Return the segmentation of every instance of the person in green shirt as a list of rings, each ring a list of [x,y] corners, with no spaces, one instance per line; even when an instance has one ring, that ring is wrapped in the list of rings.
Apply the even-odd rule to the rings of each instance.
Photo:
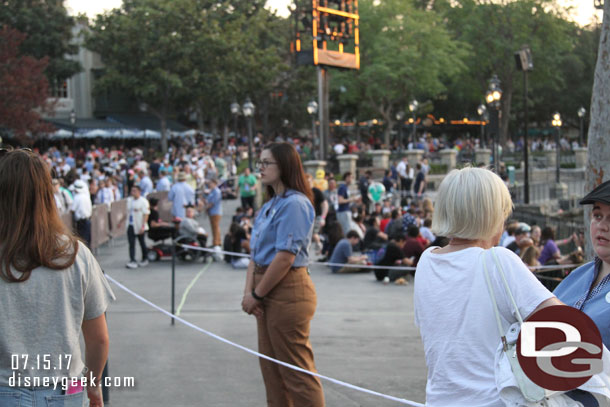
[[[239,176],[238,183],[239,195],[241,199],[242,206],[244,210],[249,207],[255,209],[255,205],[256,187],[257,180],[255,176],[251,173],[249,168],[245,168],[244,172]]]
[[[226,179],[226,175],[227,163],[225,160],[223,151],[219,151],[215,159],[215,163],[217,170],[217,175],[219,179],[224,180]]]

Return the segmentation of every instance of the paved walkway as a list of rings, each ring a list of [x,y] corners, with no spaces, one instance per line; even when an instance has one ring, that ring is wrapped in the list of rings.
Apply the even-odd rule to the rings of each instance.
[[[112,406],[187,406],[238,407],[265,406],[265,394],[257,358],[241,350],[233,348],[179,323],[171,327],[169,318],[111,284],[117,298],[107,312],[111,340],[109,361],[110,377],[135,376],[136,388],[111,388],[110,399]],[[310,270],[317,289],[318,305],[311,329],[311,337],[318,369],[321,374],[396,397],[423,402],[425,393],[426,371],[422,344],[413,320],[413,286],[380,285],[372,274],[334,275],[325,267],[315,266]],[[240,306],[246,270],[235,270],[224,262],[215,262],[207,269],[193,285],[185,301],[181,317],[207,330],[252,349],[256,349],[256,328],[254,318],[243,313]],[[127,244],[124,238],[98,250],[97,257],[107,274],[159,306],[170,309],[171,260],[163,260],[135,270],[126,269]],[[370,406],[374,407],[397,406],[402,404],[365,394],[323,380],[328,407]],[[205,265],[178,262],[176,273],[176,308],[188,286]],[[225,201],[222,230],[226,231],[238,201]],[[210,230],[207,217],[199,221]]]

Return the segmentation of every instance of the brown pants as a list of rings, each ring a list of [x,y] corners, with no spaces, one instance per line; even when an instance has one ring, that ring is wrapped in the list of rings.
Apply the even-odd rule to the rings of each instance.
[[[310,323],[315,311],[317,300],[315,289],[306,267],[291,270],[264,299],[264,316],[257,319],[259,352],[271,357],[300,367],[310,371],[316,372],[313,352],[309,339]],[[260,365],[266,389],[268,407],[325,407],[323,388],[319,378],[284,367],[260,358]],[[263,274],[254,273],[254,288],[262,280]]]
[[[213,238],[213,246],[222,246],[222,241],[221,236],[220,225],[221,215],[210,215],[209,217],[212,230]]]

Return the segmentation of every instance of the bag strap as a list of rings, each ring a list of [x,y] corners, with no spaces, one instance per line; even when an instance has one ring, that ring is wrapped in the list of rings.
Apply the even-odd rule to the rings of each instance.
[[[491,298],[493,305],[499,334],[502,340],[504,351],[508,350],[507,341],[506,342],[505,332],[503,328],[498,308],[494,290],[491,284],[489,273],[487,267],[487,262],[485,256],[486,250],[480,254],[483,261],[483,266],[484,272],[489,294]]]
[[[520,326],[523,324],[523,319],[521,315],[513,295],[508,284],[504,273],[503,268],[500,263],[493,248],[490,250],[494,259],[496,266],[499,271],[507,293],[508,293],[510,299],[518,321]]]

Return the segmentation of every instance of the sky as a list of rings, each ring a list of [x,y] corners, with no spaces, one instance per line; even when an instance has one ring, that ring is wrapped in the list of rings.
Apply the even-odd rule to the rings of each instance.
[[[98,14],[110,9],[120,7],[122,0],[66,0],[65,4],[71,14],[85,13],[91,18]],[[559,0],[560,4],[573,7],[571,17],[581,25],[585,25],[589,23],[594,14],[596,13],[600,22],[602,18],[602,10],[596,10],[593,5],[593,0]],[[288,6],[292,0],[268,0],[268,6],[272,9],[277,10],[279,15],[288,16]]]

